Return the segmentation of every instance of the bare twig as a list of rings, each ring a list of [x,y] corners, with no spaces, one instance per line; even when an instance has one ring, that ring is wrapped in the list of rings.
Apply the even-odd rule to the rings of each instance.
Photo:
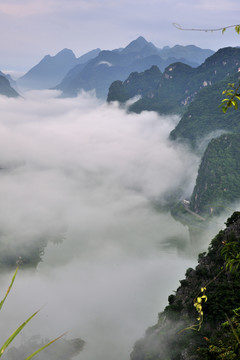
[[[229,25],[224,27],[216,28],[206,28],[208,29],[202,28],[183,28],[180,24],[176,23],[173,23],[173,26],[177,28],[178,30],[187,31],[192,31],[209,32],[213,32],[222,31],[223,34],[228,28],[235,28],[235,31],[239,34],[240,25],[239,24],[233,25]]]

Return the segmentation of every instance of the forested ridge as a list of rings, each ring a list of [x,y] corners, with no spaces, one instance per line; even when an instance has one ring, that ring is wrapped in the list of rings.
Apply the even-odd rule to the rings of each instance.
[[[239,252],[240,224],[240,212],[235,212],[226,222],[226,229],[221,231],[211,242],[207,253],[200,254],[196,269],[188,268],[184,279],[180,281],[180,285],[176,292],[168,297],[169,304],[159,315],[157,324],[148,329],[144,337],[136,342],[130,360],[186,360],[239,359],[240,353],[239,343],[235,335],[240,336],[240,276],[239,271],[233,272],[231,267],[226,266],[228,258],[225,254],[230,255],[231,261]],[[193,302],[198,302],[204,292],[205,298],[202,303],[203,321],[201,322]],[[239,264],[237,259],[234,264]]]

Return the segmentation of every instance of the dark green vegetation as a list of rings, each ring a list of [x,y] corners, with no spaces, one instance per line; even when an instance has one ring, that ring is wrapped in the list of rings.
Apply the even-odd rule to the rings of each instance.
[[[124,102],[133,97],[138,95],[151,98],[156,90],[160,81],[162,74],[157,66],[153,66],[149,69],[141,73],[135,72],[131,73],[127,80],[123,82],[118,80],[112,83],[111,87],[110,85],[107,101],[109,102],[118,100],[116,101]]]
[[[206,101],[206,97],[214,101],[212,105],[213,110],[209,110],[207,106],[203,116],[211,116],[216,110],[214,103],[218,101],[215,94],[222,95],[218,91],[223,86],[219,82],[232,75],[236,74],[240,66],[240,49],[228,47],[220,50],[206,59],[204,63],[196,68],[192,68],[191,66],[178,62],[172,64],[166,68],[161,77],[158,84],[152,85],[150,78],[146,86],[155,88],[155,91],[150,94],[146,92],[142,91],[143,97],[133,105],[130,110],[138,113],[144,110],[155,110],[162,114],[177,113],[183,114],[187,109],[188,105],[193,101],[199,92],[198,102],[195,108],[198,109],[197,114],[199,114],[199,105],[203,107]],[[132,91],[128,93],[131,81],[131,77],[124,81],[123,85],[129,98],[138,94],[139,89],[135,86],[135,93]],[[173,138],[180,136],[177,130],[171,134]],[[121,101],[121,97],[118,97],[116,92],[113,100]],[[110,87],[108,99],[110,102],[112,100],[111,91]],[[194,116],[196,112],[191,109],[191,113],[185,116]],[[207,94],[200,90],[207,88],[209,89]],[[199,96],[203,92],[203,99]]]
[[[207,252],[199,255],[199,263],[195,270],[191,268],[187,269],[185,279],[181,280],[180,285],[175,294],[170,295],[168,299],[169,304],[161,314],[160,312],[158,321],[156,325],[148,329],[143,339],[136,342],[134,349],[131,355],[131,360],[201,360],[224,359],[239,359],[239,344],[231,328],[232,322],[222,325],[227,319],[235,317],[233,325],[238,334],[240,329],[239,322],[239,315],[234,310],[240,306],[240,276],[239,271],[231,272],[226,266],[234,255],[234,249],[239,248],[240,234],[240,212],[235,212],[227,222],[227,228],[219,233],[212,241]],[[207,301],[203,303],[203,322],[199,331],[186,328],[199,323],[197,319],[198,314],[193,304],[194,300],[201,295],[201,288],[206,286]],[[229,354],[224,357],[218,357],[219,353],[223,353],[228,348]]]
[[[239,119],[240,117],[239,113],[232,108],[230,109],[224,114],[219,106],[223,98],[222,92],[227,86],[228,82],[234,82],[238,83],[239,74],[237,73],[233,75],[226,78],[226,79],[215,84],[210,87],[206,87],[199,92],[194,99],[188,106],[176,128],[171,132],[170,137],[174,140],[178,139],[189,143],[193,146],[197,145],[199,140],[218,130],[221,130],[229,132],[240,132],[240,123]]]
[[[5,76],[1,76],[0,74],[0,95],[3,95],[9,97],[18,97],[19,95],[11,86],[9,81]]]
[[[206,217],[220,213],[226,207],[240,198],[240,187],[239,182],[240,168],[239,163],[240,153],[239,149],[240,119],[239,112],[231,108],[225,114],[219,106],[223,98],[222,91],[228,87],[228,83],[239,83],[240,57],[240,49],[228,47],[220,50],[210,57],[199,67],[194,68],[182,63],[175,63],[166,68],[163,74],[154,67],[140,74],[132,73],[124,82],[116,81],[109,88],[108,101],[116,101],[124,102],[136,95],[141,95],[141,99],[130,106],[128,110],[138,113],[144,110],[153,110],[163,114],[176,113],[182,113],[181,120],[169,136],[173,140],[180,140],[203,153],[208,142],[213,138],[225,133],[230,133],[227,137],[222,136],[217,140],[211,142],[203,157],[193,195],[188,209],[181,203],[172,207],[172,215],[178,220],[194,229],[199,229],[201,220],[189,211]]]
[[[195,215],[197,214],[207,218],[211,215],[219,214],[225,208],[240,199],[240,184],[239,180],[240,172],[240,141],[240,123],[239,112],[229,108],[225,115],[219,106],[222,99],[222,92],[227,86],[229,82],[238,83],[239,79],[240,59],[240,49],[232,48],[226,48],[220,50],[209,58],[198,68],[194,69],[185,64],[177,63],[169,66],[162,75],[156,66],[142,73],[132,73],[125,82],[115,81],[109,88],[108,101],[117,100],[123,102],[136,95],[141,95],[142,99],[130,106],[129,111],[141,112],[143,110],[153,110],[164,113],[185,111],[179,123],[169,136],[174,140],[179,139],[195,147],[207,136],[203,149],[211,139],[225,132],[229,133],[211,141],[203,156],[194,190],[189,208],[181,203],[172,206],[171,211],[173,216],[179,221],[188,226],[195,235],[196,231],[201,233],[201,228],[204,227],[203,220]]]
[[[227,206],[239,199],[240,195],[240,134],[225,134],[215,139],[211,140],[204,154],[200,165],[195,187],[191,198],[190,209],[199,214],[205,215],[218,214]]]

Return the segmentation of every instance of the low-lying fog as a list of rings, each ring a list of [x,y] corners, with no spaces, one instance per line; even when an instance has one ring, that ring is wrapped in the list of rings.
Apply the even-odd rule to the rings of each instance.
[[[31,242],[41,238],[49,240],[43,259],[36,271],[20,271],[10,295],[1,313],[0,329],[4,339],[33,311],[45,305],[38,315],[25,329],[18,342],[35,334],[51,338],[69,330],[67,338],[80,337],[86,341],[86,346],[77,359],[88,360],[127,360],[135,341],[144,334],[147,327],[157,322],[157,314],[167,305],[167,298],[178,286],[187,268],[196,264],[196,257],[178,252],[175,247],[160,246],[170,238],[178,239],[186,245],[189,241],[187,228],[173,220],[169,213],[157,210],[156,204],[164,205],[166,196],[181,188],[183,196],[191,194],[200,160],[185,147],[168,141],[168,135],[178,121],[177,117],[162,117],[153,112],[144,112],[140,115],[127,113],[116,105],[101,104],[92,94],[84,93],[73,99],[57,99],[58,92],[40,92],[29,92],[19,99],[0,98],[1,115],[0,124],[0,216],[1,242],[13,245],[20,242],[24,248]],[[0,282],[1,294],[5,291],[12,274],[1,274]]]

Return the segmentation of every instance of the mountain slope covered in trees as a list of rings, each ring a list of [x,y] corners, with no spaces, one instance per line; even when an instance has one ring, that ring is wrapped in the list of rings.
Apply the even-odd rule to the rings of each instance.
[[[118,80],[112,83],[110,87],[107,100],[108,102],[112,101],[116,101],[124,102],[133,97],[138,95],[143,96],[151,97],[156,90],[160,80],[162,74],[157,66],[152,66],[151,68],[145,71],[140,73],[134,72],[129,75],[128,79],[123,82]]]
[[[236,314],[236,308],[239,308],[240,302],[240,276],[239,271],[235,272],[231,272],[226,267],[226,259],[225,255],[232,245],[237,244],[240,234],[240,213],[235,213],[228,220],[226,229],[222,231],[212,240],[207,253],[199,254],[199,263],[195,269],[190,268],[186,270],[186,278],[180,281],[180,286],[174,294],[170,295],[168,299],[169,304],[161,314],[160,312],[157,324],[148,329],[144,337],[136,342],[130,360],[187,360],[238,359],[240,354],[238,342],[235,337],[231,327],[232,321],[226,324],[226,320],[235,317],[234,330],[239,336],[240,330],[240,316]],[[203,315],[196,311],[196,304],[201,304]]]
[[[210,92],[215,89],[213,85],[223,80],[229,76],[237,73],[240,68],[240,49],[228,47],[219,50],[213,55],[206,59],[204,63],[196,68],[193,68],[185,64],[178,62],[170,65],[166,68],[161,77],[158,85],[155,91],[150,96],[147,94],[143,96],[140,100],[133,104],[130,110],[138,113],[144,110],[155,110],[162,114],[173,113],[178,113],[182,114],[186,111],[189,104],[195,99],[196,95],[206,88],[209,89],[209,96],[213,99],[215,95]],[[127,93],[127,86],[132,81],[129,77],[123,84],[123,86]],[[108,100],[111,101],[111,92],[112,88],[110,87],[108,96]],[[116,93],[114,100],[121,101],[118,98]],[[222,85],[216,85],[218,89]],[[133,95],[132,93],[127,97],[129,98]]]
[[[240,134],[225,134],[215,139],[212,139],[207,148],[203,156],[196,181],[196,184],[191,198],[190,209],[199,214],[214,215],[219,213],[226,207],[240,199]]]
[[[170,135],[170,138],[174,140],[178,139],[185,142],[189,142],[192,146],[196,147],[200,141],[211,133],[212,137],[216,136],[215,132],[219,130],[226,132],[232,132],[236,133],[240,132],[239,112],[234,110],[233,108],[228,110],[225,114],[221,111],[220,105],[223,98],[222,91],[227,88],[229,82],[234,83],[238,83],[239,79],[239,74],[238,72],[233,75],[228,77],[224,80],[202,90],[197,94],[193,102],[188,107],[182,116],[180,121]]]

